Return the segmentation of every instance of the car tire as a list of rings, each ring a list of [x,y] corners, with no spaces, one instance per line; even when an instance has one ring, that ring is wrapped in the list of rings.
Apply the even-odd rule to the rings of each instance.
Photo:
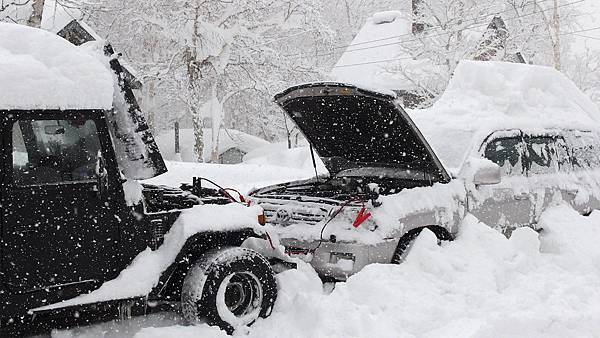
[[[410,232],[405,235],[401,238],[393,255],[391,263],[394,264],[400,264],[404,262],[412,247],[416,239],[419,235],[421,231]]]
[[[423,229],[427,229],[433,232],[436,236],[438,240],[438,245],[441,245],[441,241],[452,240],[452,236],[446,232],[442,230],[438,230],[427,227],[415,229],[410,231],[401,238],[393,255],[391,263],[394,264],[400,264],[404,262],[410,251],[415,241],[420,234]]]
[[[208,253],[189,269],[184,279],[181,295],[182,313],[185,320],[190,324],[205,323],[219,327],[230,334],[238,327],[251,325],[256,319],[268,317],[271,313],[277,296],[277,283],[272,268],[266,259],[255,251],[249,249],[236,247],[230,247],[213,251]]]

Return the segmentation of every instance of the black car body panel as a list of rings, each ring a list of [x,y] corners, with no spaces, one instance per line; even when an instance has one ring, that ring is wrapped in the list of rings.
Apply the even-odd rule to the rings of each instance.
[[[93,304],[56,311],[32,314],[31,310],[78,296],[96,289],[105,282],[118,276],[138,254],[147,248],[156,249],[184,209],[203,203],[224,203],[228,200],[214,192],[205,200],[183,189],[145,185],[143,202],[132,207],[126,204],[122,179],[105,117],[107,112],[91,110],[73,111],[0,111],[0,132],[2,143],[0,154],[0,228],[0,337],[9,332],[21,332],[14,325],[24,322],[26,327],[45,318],[54,318],[49,325],[39,324],[46,328],[107,319],[106,308],[114,315],[120,307],[111,303],[122,304],[128,300],[117,300],[100,304]],[[174,264],[164,272],[156,289],[144,299],[155,302],[175,300],[182,276],[193,261],[209,249],[228,246],[239,246],[248,237],[259,237],[249,224],[249,228],[232,231],[202,232],[190,238]],[[40,149],[39,137],[63,136],[69,129],[82,126],[83,122],[93,124],[99,141],[98,152],[88,152],[87,162],[95,163],[92,167],[68,162],[70,155],[50,156],[47,149]],[[12,141],[18,131],[24,142],[19,150],[27,152],[27,163],[20,163]],[[61,313],[82,313],[99,314],[78,320],[71,315],[61,319]],[[49,162],[55,167],[69,167],[68,172],[54,173],[42,165]],[[83,149],[86,144],[73,144],[69,149]],[[86,171],[97,171],[93,178],[80,173]],[[54,142],[47,142],[44,146],[59,147]],[[42,130],[33,122],[42,122]],[[84,175],[76,180],[75,175]]]

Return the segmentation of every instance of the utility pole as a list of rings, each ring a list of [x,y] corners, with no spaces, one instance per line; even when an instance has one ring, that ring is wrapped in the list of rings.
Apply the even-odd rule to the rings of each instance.
[[[560,70],[562,69],[561,60],[561,24],[560,26],[559,0],[553,0],[554,13],[551,21],[545,14],[545,10],[538,2],[538,0],[533,0],[534,7],[537,7],[540,11],[544,24],[549,28],[548,31],[550,39],[552,46],[552,50],[554,65],[555,69]]]
[[[556,70],[561,70],[562,67],[561,62],[561,26],[560,21],[559,4],[559,0],[554,0],[554,14],[553,19],[554,33],[553,46],[554,62]]]
[[[39,28],[41,27],[41,24],[44,6],[45,0],[34,0],[32,4],[32,13],[27,22],[27,25],[32,27]]]

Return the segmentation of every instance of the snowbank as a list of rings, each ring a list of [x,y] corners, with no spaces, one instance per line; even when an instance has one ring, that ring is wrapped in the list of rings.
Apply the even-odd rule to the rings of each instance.
[[[257,149],[247,154],[243,158],[244,163],[257,165],[264,164],[275,166],[299,169],[312,170],[314,175],[314,169],[309,146],[304,146],[288,149],[286,143],[275,143]],[[327,174],[328,172],[321,159],[315,151],[314,155],[318,173],[321,174]]]
[[[305,179],[314,176],[314,171],[312,168],[303,170],[290,168],[281,169],[282,167],[264,164],[257,164],[253,165],[249,164],[230,165],[216,164],[201,164],[178,162],[167,162],[168,172],[155,178],[144,181],[146,183],[162,185],[178,186],[182,183],[192,183],[192,176],[207,178],[215,182],[224,187],[235,188],[244,194],[255,188],[301,179]]]
[[[438,246],[434,233],[426,231],[418,239],[406,262],[401,265],[370,265],[344,283],[338,283],[331,294],[323,292],[322,284],[310,267],[301,264],[299,271],[288,271],[278,276],[281,289],[273,314],[270,318],[260,320],[245,332],[237,332],[233,336],[254,337],[280,337],[283,333],[288,337],[592,337],[600,331],[600,251],[596,248],[600,237],[600,213],[594,213],[588,218],[580,216],[566,206],[558,206],[546,212],[543,218],[545,231],[540,235],[528,228],[518,229],[509,240],[472,217],[466,219],[456,240]],[[203,336],[226,337],[225,333],[218,334],[211,328],[203,325],[195,327],[146,328],[137,333],[136,338]]]
[[[156,136],[156,140],[163,157],[167,160],[175,161],[178,160],[188,162],[197,162],[194,148],[195,142],[195,138],[193,129],[180,129],[180,156],[175,155],[175,145],[174,130],[163,131]],[[221,129],[219,133],[219,140],[218,153],[222,154],[228,150],[233,148],[237,148],[246,153],[250,152],[258,148],[269,145],[269,142],[258,137],[233,129]],[[212,148],[212,129],[206,127],[203,131],[204,141],[203,158],[206,162],[210,161]]]
[[[95,57],[65,40],[49,32],[21,25],[0,23],[0,109],[111,109],[113,100],[113,80],[110,70]]]
[[[458,66],[445,92],[431,109],[423,110],[414,110],[409,113],[446,166],[450,168],[459,168],[469,151],[473,151],[494,130],[512,129],[533,130],[556,128],[577,129],[585,130],[600,129],[600,112],[597,106],[563,74],[552,68],[548,67],[498,62],[463,61]]]
[[[155,251],[148,248],[137,256],[129,266],[119,274],[116,279],[106,282],[98,289],[90,293],[62,302],[34,309],[36,311],[40,311],[82,304],[144,296],[150,293],[157,284],[163,271],[172,264],[188,239],[197,233],[207,231],[232,230],[250,227],[258,227],[257,216],[262,213],[262,209],[256,206],[246,207],[239,204],[231,204],[227,205],[202,205],[183,211],[181,215],[171,229],[165,236],[163,244]]]

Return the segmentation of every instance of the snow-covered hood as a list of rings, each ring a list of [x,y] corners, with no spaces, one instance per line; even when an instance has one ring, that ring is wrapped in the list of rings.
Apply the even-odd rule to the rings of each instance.
[[[349,170],[368,169],[373,175],[386,176],[382,169],[414,173],[432,181],[447,181],[449,177],[439,161],[419,131],[402,108],[394,103],[394,96],[339,83],[312,83],[289,88],[275,97],[275,102],[280,105],[295,122],[317,151],[330,173],[342,175]]]
[[[17,24],[0,23],[0,110],[65,109],[111,109],[113,101],[113,79],[110,70],[97,59],[84,50],[73,45],[66,40],[49,32]]]
[[[460,169],[465,158],[478,149],[484,139],[494,131],[519,129],[526,131],[557,129],[600,130],[600,110],[573,82],[560,72],[549,67],[500,62],[487,62],[463,61],[458,66],[446,90],[432,108],[409,111],[410,115],[447,168]]]

